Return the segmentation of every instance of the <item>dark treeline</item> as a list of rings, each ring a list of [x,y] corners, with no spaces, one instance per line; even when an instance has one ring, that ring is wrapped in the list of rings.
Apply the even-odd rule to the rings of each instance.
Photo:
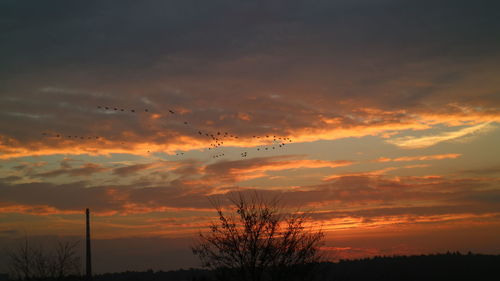
[[[108,273],[94,276],[93,281],[137,281],[141,280],[148,281],[179,281],[184,280],[188,281],[195,280],[212,280],[210,277],[212,276],[211,272],[207,270],[199,269],[179,269],[181,270],[167,271],[154,271],[150,270],[141,272],[134,272],[130,271],[119,273]]]
[[[442,254],[410,256],[376,257],[357,260],[351,260],[341,261],[337,263],[326,263],[318,265],[315,280],[341,280],[345,281],[372,280],[396,281],[431,280],[500,280],[500,255],[462,254],[457,252]]]
[[[408,281],[417,280],[500,280],[500,255],[465,254],[455,253],[409,256],[376,257],[356,260],[342,260],[336,263],[326,262],[315,265],[314,276],[314,281],[361,281],[370,280],[399,281],[404,280]],[[184,269],[172,271],[155,271],[151,270],[139,272],[131,271],[116,273],[107,273],[94,276],[93,281],[200,281],[204,280],[209,281],[214,280],[215,274],[211,271],[199,269]],[[69,281],[84,280],[84,278],[73,276],[62,280]]]

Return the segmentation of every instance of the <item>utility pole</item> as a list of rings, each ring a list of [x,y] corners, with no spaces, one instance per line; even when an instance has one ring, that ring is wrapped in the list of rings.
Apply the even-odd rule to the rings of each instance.
[[[91,279],[92,281],[92,273],[91,254],[91,250],[90,231],[90,213],[89,208],[86,208],[86,280],[90,281]]]

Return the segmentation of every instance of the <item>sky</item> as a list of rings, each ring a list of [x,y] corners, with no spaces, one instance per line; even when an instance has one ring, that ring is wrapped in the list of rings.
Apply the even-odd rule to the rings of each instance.
[[[85,208],[91,208],[95,272],[196,267],[200,265],[189,249],[197,232],[205,230],[215,214],[209,200],[257,190],[265,196],[280,198],[287,208],[309,210],[314,224],[325,232],[324,253],[330,259],[367,257],[377,255],[436,253],[450,250],[500,254],[500,49],[498,1],[293,0],[283,1],[216,0],[212,1],[0,1],[0,247],[7,248],[26,236],[38,241],[83,240]]]

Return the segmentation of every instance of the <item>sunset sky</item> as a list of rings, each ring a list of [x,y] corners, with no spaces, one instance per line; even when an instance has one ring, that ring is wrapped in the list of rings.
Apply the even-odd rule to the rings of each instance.
[[[267,196],[279,196],[288,207],[311,210],[314,223],[326,231],[324,250],[331,259],[384,255],[432,253],[458,250],[500,254],[500,22],[498,1],[300,0],[274,1],[224,0],[206,1],[8,1],[0,1],[0,248],[7,247],[26,235],[41,241],[84,238],[84,208],[92,209],[94,264],[96,272],[154,269],[174,269],[200,266],[188,249],[193,237],[215,217],[208,198],[257,189]]]

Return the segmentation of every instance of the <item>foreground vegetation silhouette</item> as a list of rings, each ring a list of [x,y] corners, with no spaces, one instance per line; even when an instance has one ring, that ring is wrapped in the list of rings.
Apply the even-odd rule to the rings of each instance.
[[[304,212],[285,212],[283,207],[277,199],[267,200],[255,193],[239,193],[236,197],[228,198],[231,204],[225,208],[218,202],[212,202],[217,212],[218,220],[210,225],[209,231],[205,233],[200,233],[198,241],[192,248],[193,253],[199,257],[204,267],[211,269],[217,280],[232,280],[251,281],[274,280],[311,280],[314,267],[320,260],[319,249],[322,243],[323,233],[319,230],[313,230],[309,223],[310,219]]]
[[[354,260],[344,260],[336,263],[326,262],[317,264],[315,270],[314,281],[399,281],[403,280],[407,281],[428,280],[432,281],[461,280],[472,280],[476,281],[499,280],[500,274],[499,270],[500,260],[500,255],[494,255],[448,253],[428,255],[379,257]],[[114,273],[98,274],[93,277],[93,281],[211,281],[216,280],[216,272],[203,269],[184,269],[172,271],[156,271],[150,270],[141,272],[133,271]],[[67,281],[79,281],[84,280],[79,276],[67,276],[60,279],[36,279],[48,281],[58,280]],[[7,275],[0,275],[1,281],[18,279],[8,279]]]
[[[77,253],[78,242],[59,241],[50,248],[45,248],[42,244],[32,242],[27,236],[22,242],[5,252],[9,259],[8,267],[10,272],[10,275],[13,280],[61,280],[68,277],[80,275],[80,258]]]

